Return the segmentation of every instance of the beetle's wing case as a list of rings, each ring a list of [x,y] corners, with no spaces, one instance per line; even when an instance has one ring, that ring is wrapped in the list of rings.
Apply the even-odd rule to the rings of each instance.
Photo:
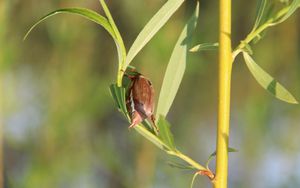
[[[139,73],[134,74],[136,75],[128,75],[128,78],[132,81],[128,87],[128,91],[126,95],[126,106],[130,116],[131,120],[131,124],[129,128],[133,127],[149,117],[152,121],[156,130],[158,130],[155,124],[153,113],[154,109],[154,89],[151,82],[149,80]]]
[[[154,107],[154,90],[152,85],[150,81],[143,76],[139,76],[135,81],[132,88],[132,93],[134,104],[135,109],[139,112],[143,114],[145,117],[146,118],[150,117],[153,113]]]

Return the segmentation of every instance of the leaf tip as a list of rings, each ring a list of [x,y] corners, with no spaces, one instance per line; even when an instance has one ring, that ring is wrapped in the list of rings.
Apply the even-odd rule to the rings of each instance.
[[[28,31],[24,36],[22,40],[24,42],[27,38],[29,34]]]
[[[289,103],[297,105],[298,104],[300,103],[294,98],[292,99],[294,100],[289,101]]]
[[[197,52],[198,46],[199,45],[193,47],[188,51],[191,52]]]
[[[33,29],[34,26],[33,26],[28,30],[27,31],[24,36],[22,40],[23,41],[25,41],[26,40]]]

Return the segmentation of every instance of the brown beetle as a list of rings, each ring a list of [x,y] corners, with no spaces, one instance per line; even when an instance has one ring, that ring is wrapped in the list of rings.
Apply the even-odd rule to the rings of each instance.
[[[141,74],[135,71],[130,71],[134,74],[132,75],[125,74],[131,81],[131,83],[127,92],[126,99],[126,106],[130,116],[131,120],[131,125],[128,127],[131,128],[142,122],[144,120],[148,118],[150,118],[156,131],[158,131],[158,130],[155,124],[155,119],[153,114],[154,112],[154,90],[151,81],[145,77]]]

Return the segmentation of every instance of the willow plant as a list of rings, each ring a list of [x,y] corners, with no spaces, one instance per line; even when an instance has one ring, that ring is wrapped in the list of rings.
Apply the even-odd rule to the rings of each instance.
[[[145,121],[134,127],[134,129],[168,155],[177,157],[182,160],[186,164],[172,164],[177,167],[191,170],[194,174],[191,183],[192,188],[195,178],[199,175],[203,175],[208,177],[215,188],[227,188],[228,160],[228,152],[234,152],[238,150],[229,147],[228,143],[229,133],[231,69],[235,58],[241,53],[250,72],[261,86],[277,98],[283,101],[290,103],[297,104],[297,100],[280,84],[254,61],[252,46],[262,39],[266,30],[283,22],[291,16],[300,6],[300,0],[286,1],[275,1],[261,0],[257,9],[257,13],[253,28],[233,51],[231,47],[231,0],[220,0],[220,15],[219,42],[207,43],[199,44],[191,48],[192,37],[199,18],[200,2],[195,0],[195,6],[184,26],[171,55],[164,77],[160,92],[155,115],[157,124],[160,131],[158,133],[149,126],[149,122]],[[185,71],[187,56],[190,52],[199,52],[212,49],[219,50],[219,98],[217,140],[217,144],[216,151],[211,154],[206,164],[200,164],[177,149],[170,129],[170,125],[166,118],[180,85]],[[62,13],[72,14],[81,16],[102,26],[110,35],[116,44],[118,57],[118,68],[115,82],[110,87],[111,94],[119,110],[131,124],[130,114],[127,109],[126,104],[126,93],[128,93],[128,80],[124,79],[124,74],[128,68],[132,68],[131,64],[134,58],[172,16],[185,1],[183,0],[169,0],[161,7],[144,27],[138,35],[128,51],[125,47],[122,37],[110,11],[104,0],[99,0],[105,15],[101,15],[98,13],[89,9],[76,7],[59,9],[49,13],[37,21],[29,30],[23,39],[25,39],[34,27],[51,16]],[[216,157],[216,172],[210,170],[209,164],[215,155]],[[278,3],[280,6],[273,6]]]

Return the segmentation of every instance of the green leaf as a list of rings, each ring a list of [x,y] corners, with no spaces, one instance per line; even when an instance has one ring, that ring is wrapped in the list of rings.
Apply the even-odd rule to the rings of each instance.
[[[267,0],[261,0],[259,5],[258,7],[260,8],[258,8],[256,20],[253,28],[253,30],[254,32],[259,25],[260,24],[263,17],[264,12],[267,4]]]
[[[272,24],[272,25],[276,25],[283,22],[287,19],[299,8],[300,4],[300,0],[293,0],[293,2],[289,5],[289,9],[287,13],[277,21]]]
[[[59,9],[49,13],[41,18],[30,28],[26,34],[25,33],[24,40],[25,40],[31,31],[39,24],[48,18],[57,14],[64,13],[66,13],[78,15],[83,17],[96,23],[100,25],[111,35],[114,40],[116,40],[116,36],[110,24],[106,18],[91,10],[83,8],[65,8],[63,9]]]
[[[293,97],[291,93],[288,91],[279,83],[272,77],[259,66],[258,66],[248,53],[244,52],[243,53],[244,59],[247,65],[247,66],[254,77],[257,81],[263,88],[267,90],[277,98],[281,100],[289,103],[298,104],[297,100]]]
[[[103,8],[105,14],[113,30],[116,37],[116,41],[117,45],[118,55],[119,67],[121,68],[125,62],[126,56],[126,49],[123,40],[119,31],[109,10],[104,0],[99,0],[100,3]]]
[[[119,72],[121,68],[125,61],[126,55],[126,49],[125,49],[123,41],[119,33],[120,32],[116,32],[117,29],[115,25],[111,26],[111,17],[109,17],[110,19],[108,20],[94,11],[84,8],[78,8],[74,7],[76,8],[69,8],[59,9],[49,13],[43,17],[38,20],[28,31],[25,35],[23,40],[25,40],[27,37],[36,26],[48,18],[57,14],[65,13],[78,15],[83,17],[100,25],[110,34],[114,41],[116,45],[118,54]],[[108,9],[107,9],[105,13],[107,13]]]
[[[197,45],[193,47],[188,51],[193,52],[198,52],[208,50],[218,50],[219,46],[219,44],[217,43],[203,43],[198,45]]]
[[[126,93],[125,88],[121,87],[119,87],[115,84],[111,84],[110,86],[110,90],[111,94],[117,105],[119,110],[128,118],[128,114],[126,106],[125,91]]]
[[[170,18],[174,13],[181,5],[184,1],[185,0],[168,0],[161,8],[151,19],[142,30],[137,37],[128,52],[125,65],[123,66],[123,70],[126,70],[126,68],[130,63],[133,59],[139,52],[151,39],[162,27]]]
[[[209,157],[206,163],[206,168],[209,169],[208,167],[210,162],[212,159],[212,158],[216,156],[217,152],[215,150]],[[228,152],[238,152],[238,150],[234,148],[228,147]]]
[[[176,43],[169,61],[162,85],[159,97],[156,115],[157,116],[161,115],[166,116],[171,106],[176,95],[183,77],[186,65],[187,59],[187,54],[189,47],[191,36],[196,26],[198,18],[199,12],[199,3],[197,0],[197,5],[191,17],[187,22]]]
[[[162,141],[173,151],[176,151],[176,148],[174,143],[174,139],[172,134],[170,130],[170,125],[167,121],[163,116],[160,116],[158,121],[157,125],[160,131],[159,136]]]
[[[196,178],[199,174],[200,173],[195,173],[193,176],[191,183],[190,188],[193,188],[194,182]]]

